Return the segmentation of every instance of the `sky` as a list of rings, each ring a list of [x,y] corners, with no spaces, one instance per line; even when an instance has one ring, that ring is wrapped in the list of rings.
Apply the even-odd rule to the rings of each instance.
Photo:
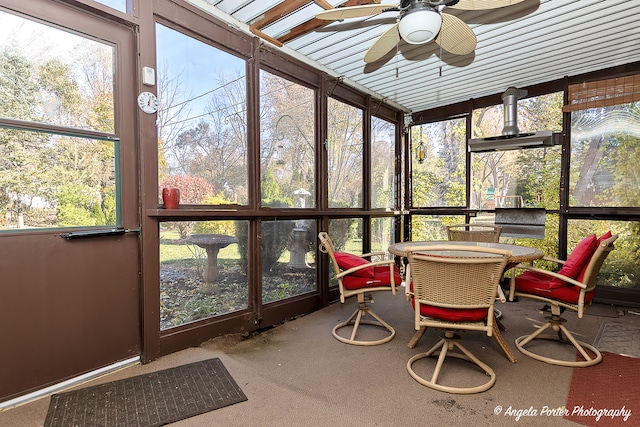
[[[215,79],[216,74],[222,72],[234,77],[239,73],[245,75],[245,61],[163,25],[156,24],[157,66],[156,74],[158,79],[163,79],[162,72],[167,69],[172,78],[180,74],[181,88],[184,93],[185,100],[192,99],[190,103],[191,111],[190,116],[197,116],[202,113],[211,94],[199,97],[219,87],[219,83]]]

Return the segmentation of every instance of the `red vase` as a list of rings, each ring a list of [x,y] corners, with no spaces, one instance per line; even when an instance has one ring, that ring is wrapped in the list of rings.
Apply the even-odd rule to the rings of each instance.
[[[177,188],[163,188],[162,193],[162,197],[165,209],[177,209],[179,205],[180,201],[180,190]]]

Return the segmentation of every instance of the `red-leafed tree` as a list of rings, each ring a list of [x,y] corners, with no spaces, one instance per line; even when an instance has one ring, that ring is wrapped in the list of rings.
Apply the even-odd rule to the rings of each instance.
[[[214,186],[203,178],[192,176],[177,175],[168,177],[162,181],[159,190],[159,197],[161,200],[162,188],[178,188],[180,191],[180,204],[203,204],[205,198],[214,196]],[[180,238],[186,238],[192,231],[194,224],[192,221],[181,221],[177,223]]]
[[[180,191],[180,204],[199,204],[203,203],[204,198],[208,196],[214,196],[214,186],[203,178],[191,176],[178,175],[176,176],[171,176],[162,181],[159,190],[159,196],[161,198],[162,188],[178,188]]]

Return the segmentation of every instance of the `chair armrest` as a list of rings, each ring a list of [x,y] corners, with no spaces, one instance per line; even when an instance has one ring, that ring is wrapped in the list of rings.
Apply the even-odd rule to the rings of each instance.
[[[543,256],[542,260],[556,263],[562,265],[567,261],[563,260],[547,256]]]
[[[395,264],[395,260],[382,260],[380,261],[376,261],[361,265],[345,270],[341,271],[336,277],[341,278],[354,272],[360,270],[367,268],[378,266],[389,265],[391,270]]]
[[[513,268],[523,269],[532,271],[544,274],[548,276],[553,277],[578,287],[582,289],[586,289],[587,285],[574,279],[568,277],[554,272],[539,268],[524,264],[518,264]]]
[[[376,252],[372,252],[360,255],[363,258],[369,258],[373,256],[380,256],[384,257],[386,254],[385,252],[379,251],[374,251]]]

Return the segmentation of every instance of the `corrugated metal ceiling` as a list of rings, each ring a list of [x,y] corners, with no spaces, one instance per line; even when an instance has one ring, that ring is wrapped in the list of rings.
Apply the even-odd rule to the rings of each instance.
[[[381,99],[386,100],[408,111],[418,111],[501,92],[510,86],[522,87],[632,62],[640,61],[640,0],[525,0],[509,7],[480,11],[465,11],[447,8],[446,12],[463,20],[472,28],[477,37],[477,48],[472,55],[456,56],[443,51],[433,42],[422,45],[411,45],[401,42],[395,53],[376,63],[365,65],[363,58],[370,45],[391,25],[396,22],[397,12],[388,12],[372,17],[333,22],[287,41],[287,34],[299,31],[299,26],[313,24],[314,15],[323,10],[315,1],[285,0],[188,0],[194,5],[247,31],[258,29],[269,38],[286,40],[282,49],[308,61]],[[277,13],[292,6],[296,10],[281,17]],[[346,0],[327,0],[334,7],[344,4]],[[387,0],[383,3],[399,3]]]

